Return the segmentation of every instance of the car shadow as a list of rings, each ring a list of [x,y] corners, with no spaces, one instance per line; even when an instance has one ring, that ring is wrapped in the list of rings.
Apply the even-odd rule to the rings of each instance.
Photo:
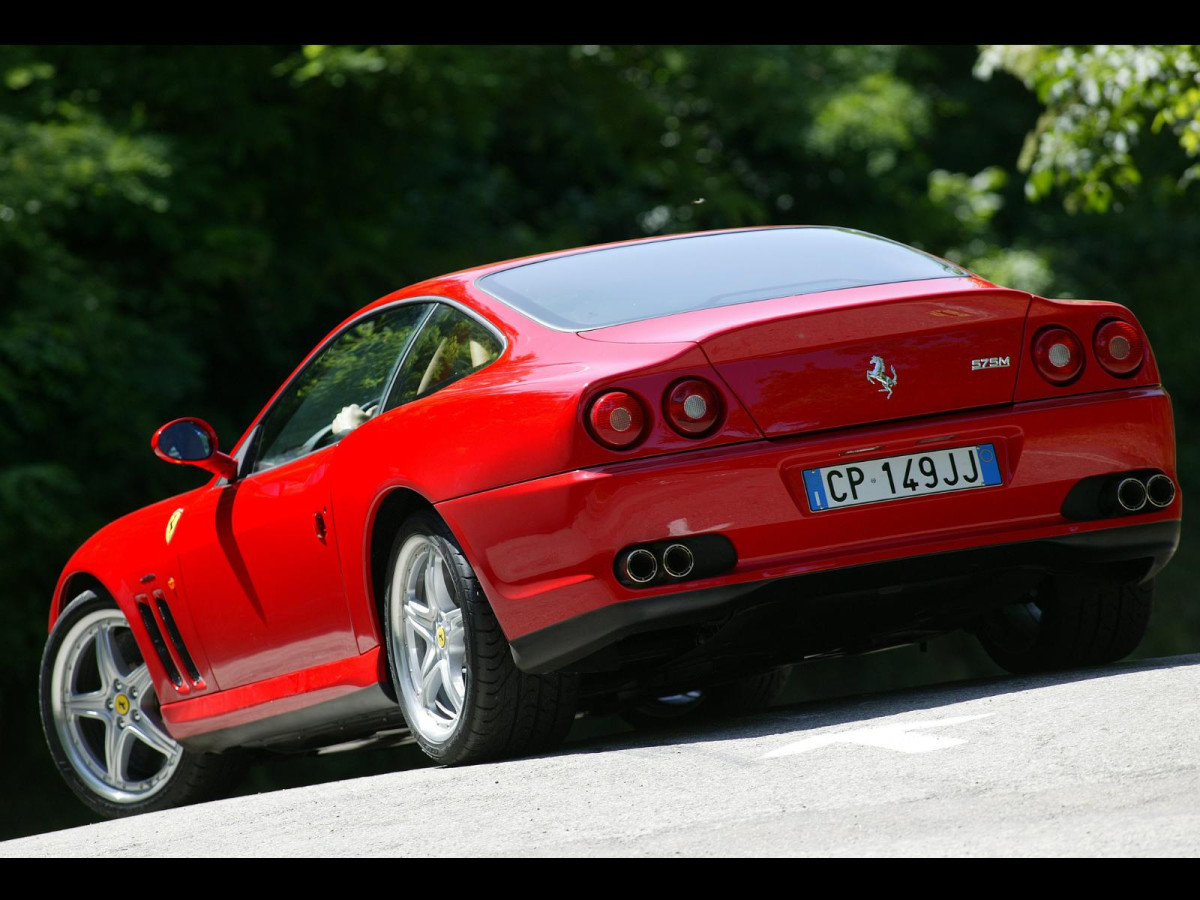
[[[998,676],[877,692],[857,694],[777,705],[764,712],[735,718],[704,718],[697,713],[697,718],[662,725],[653,730],[599,735],[569,742],[558,755],[617,752],[642,748],[796,734],[834,726],[852,726],[908,712],[935,710],[970,701],[990,698],[1042,688],[1114,677],[1134,672],[1195,666],[1200,665],[1200,653],[1180,656],[1126,662],[1100,667],[1038,675]]]
[[[685,744],[697,744],[780,735],[798,734],[833,726],[851,726],[907,712],[935,710],[959,703],[1057,685],[1111,677],[1137,671],[1200,665],[1200,653],[1191,655],[1127,662],[1104,667],[1033,676],[992,676],[964,680],[958,679],[878,691],[862,691],[778,705],[763,713],[733,718],[698,718],[646,731],[635,731],[616,714],[578,719],[566,743],[556,751],[533,759],[617,752]],[[438,766],[411,743],[401,746],[366,748],[357,752],[324,755],[304,754],[280,757],[251,767],[236,796]],[[489,764],[502,767],[527,763],[531,756]]]

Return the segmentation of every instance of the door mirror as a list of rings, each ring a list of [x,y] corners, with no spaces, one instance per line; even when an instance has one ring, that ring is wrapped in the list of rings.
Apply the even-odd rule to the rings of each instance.
[[[218,450],[218,440],[214,429],[204,420],[193,418],[180,418],[163,426],[153,435],[152,448],[158,457],[170,463],[194,465],[232,481],[236,476],[237,465],[234,459]]]

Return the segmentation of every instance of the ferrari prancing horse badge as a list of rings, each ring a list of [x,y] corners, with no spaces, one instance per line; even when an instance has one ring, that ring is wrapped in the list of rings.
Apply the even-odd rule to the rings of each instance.
[[[172,539],[179,521],[183,513],[183,508],[179,508],[174,511],[169,519],[166,527],[165,536],[166,543],[170,543]]]
[[[880,356],[872,356],[870,360],[870,367],[867,372],[867,381],[880,384],[880,392],[886,392],[888,400],[891,396],[897,380],[896,368],[891,365],[891,375],[887,374],[884,359]]]

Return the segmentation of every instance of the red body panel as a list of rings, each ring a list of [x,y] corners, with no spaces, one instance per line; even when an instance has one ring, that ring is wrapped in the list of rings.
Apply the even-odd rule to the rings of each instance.
[[[745,326],[705,340],[702,346],[717,370],[750,411],[766,436],[778,436],[1007,403],[1011,402],[1016,369],[1012,366],[970,370],[972,359],[1018,357],[1029,295],[1017,292],[975,292],[971,294],[889,301],[795,316],[772,322]],[[874,391],[862,391],[860,402],[846,403],[847,386],[865,379],[873,359],[880,359],[883,376],[902,378],[902,389],[895,393],[877,384]],[[948,376],[949,360],[959,363],[958,377]]]
[[[328,477],[336,447],[330,447],[262,473],[203,491],[187,509],[177,527],[180,578],[218,685],[225,690],[309,667],[332,663],[356,653],[335,540],[328,530],[319,537],[315,516],[328,517],[330,501]]]
[[[173,736],[181,738],[242,725],[268,717],[281,715],[342,697],[387,680],[385,661],[381,652],[376,650],[332,663],[306,668],[233,689],[223,691],[190,701],[164,704],[161,708],[164,721]]]
[[[690,589],[882,561],[973,546],[1022,541],[1112,526],[1112,521],[1069,523],[1059,509],[1071,485],[1086,476],[1149,466],[1174,474],[1174,434],[1168,397],[1159,389],[1139,389],[1030,404],[1020,407],[832,433],[811,438],[760,443],[570,473],[441,504],[438,509],[459,536],[510,639],[603,606],[654,594],[622,587],[612,576],[612,561],[618,549],[631,544],[717,531],[729,537],[738,551],[738,567],[718,578],[688,583]],[[1003,486],[811,513],[804,501],[800,469],[847,462],[846,451],[874,447],[862,459],[989,442],[996,445]],[[1136,517],[1138,522],[1180,518],[1179,499],[1170,508]]]
[[[164,704],[215,690],[216,681],[188,605],[181,600],[183,592],[175,544],[166,540],[167,527],[175,510],[184,509],[202,493],[200,489],[159,502],[115,521],[90,538],[69,560],[59,580],[51,609],[51,626],[62,609],[77,594],[75,576],[86,575],[96,578],[115,599],[128,620],[147,661],[160,699]],[[201,674],[202,686],[193,685],[188,678],[178,687],[169,679],[156,654],[149,652],[150,642],[137,605],[141,600],[153,609],[160,631],[165,626],[152,601],[153,590],[162,590],[172,606],[179,629]],[[182,668],[181,661],[175,658],[176,667]]]
[[[1114,304],[1049,302],[968,277],[831,291],[694,312],[575,334],[542,327],[474,286],[475,279],[505,264],[435,279],[386,296],[366,309],[419,297],[444,297],[477,311],[500,331],[507,344],[498,361],[434,394],[369,420],[331,447],[229,485],[220,480],[128,515],[101,530],[72,556],[56,589],[51,624],[87,575],[100,581],[124,610],[151,666],[169,730],[180,738],[290,712],[387,679],[370,557],[373,520],[389,491],[405,487],[436,507],[460,540],[510,640],[596,608],[666,591],[633,592],[616,581],[612,568],[615,551],[633,543],[719,530],[733,541],[740,561],[731,573],[685,585],[689,589],[1110,526],[1112,522],[1069,523],[1058,510],[1069,487],[1083,477],[1146,466],[1176,473],[1170,406],[1152,357],[1129,379],[1109,376],[1092,359],[1072,386],[1051,386],[1027,363],[1029,341],[1045,323],[1071,327],[1089,351],[1095,326],[1125,309]],[[864,458],[985,442],[995,443],[1005,482],[998,487],[811,514],[797,485],[800,469],[846,461],[848,452],[872,448]],[[646,437],[629,450],[608,450],[589,436],[583,421],[589,399],[612,387],[635,394],[651,415]],[[701,377],[720,390],[727,413],[711,436],[682,437],[665,423],[661,407],[664,390],[682,377]],[[175,687],[152,651],[136,603],[162,590],[202,677]],[[872,354],[898,370],[897,389],[890,399],[865,377]],[[1011,366],[972,372],[972,358],[1011,356]],[[1136,516],[1137,522],[1180,518],[1178,498],[1168,509]],[[168,543],[166,525],[176,509],[184,510]],[[313,524],[318,512],[327,527],[323,541]]]

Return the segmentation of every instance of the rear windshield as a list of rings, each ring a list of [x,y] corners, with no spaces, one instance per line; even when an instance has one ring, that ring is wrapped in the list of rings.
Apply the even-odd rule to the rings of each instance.
[[[477,284],[487,292],[534,319],[557,329],[577,331],[759,300],[862,286],[967,275],[964,271],[905,245],[853,230],[822,227],[798,227],[684,237],[589,251],[522,265],[482,277]]]

